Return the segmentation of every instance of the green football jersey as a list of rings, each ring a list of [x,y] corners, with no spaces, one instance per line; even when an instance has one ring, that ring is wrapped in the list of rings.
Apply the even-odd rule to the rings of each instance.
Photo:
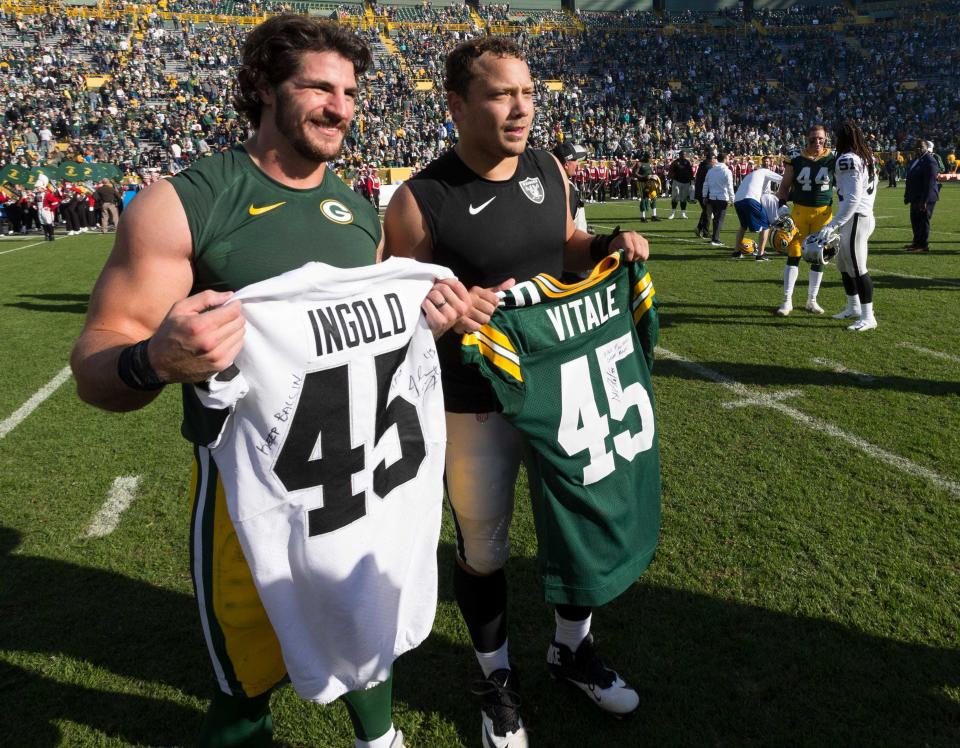
[[[310,189],[293,189],[273,180],[260,170],[241,146],[200,160],[170,179],[186,214],[193,244],[194,294],[204,290],[232,291],[317,261],[344,268],[374,264],[382,230],[375,209],[328,169],[320,186]],[[226,412],[204,409],[191,385],[183,388],[184,408],[183,435],[195,444],[208,444],[218,433]]]
[[[526,436],[530,449],[527,462],[538,542],[539,561],[547,602],[591,606],[606,604],[630,586],[651,562],[657,545],[660,522],[659,452],[650,375],[658,332],[658,314],[653,284],[643,264],[623,262],[618,252],[601,261],[586,280],[566,285],[543,273],[502,293],[503,301],[487,325],[462,339],[463,360],[478,367],[492,385],[506,418]]]
[[[833,151],[828,151],[818,158],[814,158],[805,151],[795,151],[790,154],[789,163],[793,169],[793,181],[789,199],[796,204],[811,207],[818,207],[831,205],[833,201],[833,191],[835,184],[835,166],[836,156]]]

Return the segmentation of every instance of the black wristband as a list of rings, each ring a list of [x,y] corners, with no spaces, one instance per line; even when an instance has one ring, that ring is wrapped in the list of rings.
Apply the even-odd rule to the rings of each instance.
[[[607,235],[599,234],[592,239],[590,247],[590,254],[591,258],[594,263],[600,262],[604,258],[610,253],[609,246],[615,237],[621,233],[619,225],[614,230],[612,234]]]
[[[149,361],[148,353],[149,337],[122,350],[118,360],[117,373],[121,380],[132,389],[142,391],[153,391],[163,388],[166,383],[159,377]]]

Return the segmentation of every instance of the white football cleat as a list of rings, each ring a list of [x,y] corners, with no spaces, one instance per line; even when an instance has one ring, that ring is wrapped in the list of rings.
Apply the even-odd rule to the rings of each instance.
[[[592,635],[588,635],[581,643],[574,654],[567,646],[554,641],[548,648],[547,661],[551,676],[558,680],[563,680],[579,689],[599,708],[617,717],[622,717],[634,711],[639,706],[639,694],[626,684],[615,671],[607,667],[599,657],[594,647]]]
[[[856,307],[854,308],[848,307],[838,313],[831,316],[833,317],[831,318],[841,320],[846,319],[859,318],[861,313],[860,308]]]
[[[780,316],[787,316],[793,311],[792,301],[786,299],[776,311],[775,313]]]
[[[494,671],[486,680],[480,682],[472,692],[482,698],[481,716],[482,720],[482,730],[481,739],[483,748],[528,748],[528,736],[519,713],[520,701],[517,691],[518,684],[516,674],[507,668]]]
[[[668,216],[667,220],[673,220],[675,217],[675,212],[673,212]]]
[[[847,331],[862,332],[877,328],[878,326],[876,319],[872,317],[867,319],[860,319],[855,323],[847,327]]]
[[[824,309],[814,300],[808,300],[805,306],[806,311],[810,312],[810,313],[819,315],[824,313]]]

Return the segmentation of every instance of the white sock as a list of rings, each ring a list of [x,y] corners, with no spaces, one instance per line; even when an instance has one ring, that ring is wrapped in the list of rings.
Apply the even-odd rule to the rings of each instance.
[[[847,311],[851,312],[860,310],[859,296],[855,294],[856,295],[847,295]]]
[[[811,270],[809,275],[808,296],[807,295],[808,302],[815,302],[819,291],[823,276],[823,271],[815,271]]]
[[[657,213],[656,208],[652,208],[651,211],[651,213],[652,217],[656,217]]]
[[[389,748],[397,732],[397,731],[392,723],[389,729],[384,735],[372,740],[366,741],[356,737],[355,744],[355,748]]]
[[[873,319],[873,302],[861,304],[860,318],[864,320],[869,320]]]
[[[495,671],[501,669],[510,669],[508,654],[508,643],[506,640],[503,645],[495,651],[486,653],[480,652],[475,650],[475,653],[485,678],[489,677]]]
[[[568,647],[572,652],[576,652],[577,649],[590,632],[592,614],[582,621],[570,621],[563,618],[555,611],[556,630],[555,637],[555,641]]]
[[[785,267],[784,274],[784,284],[783,284],[785,300],[791,300],[800,267],[787,264]]]

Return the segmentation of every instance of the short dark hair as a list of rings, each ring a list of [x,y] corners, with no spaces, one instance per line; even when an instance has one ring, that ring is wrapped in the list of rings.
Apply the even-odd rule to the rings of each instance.
[[[525,57],[520,47],[513,39],[502,36],[485,36],[475,38],[460,44],[449,53],[446,60],[444,87],[446,91],[456,93],[462,98],[466,97],[471,82],[476,77],[473,67],[473,62],[485,53],[502,58],[514,58],[525,61]]]
[[[277,88],[299,70],[303,53],[333,51],[352,62],[356,76],[362,75],[370,65],[371,53],[366,44],[350,30],[330,22],[313,20],[301,15],[282,14],[270,18],[253,29],[247,37],[242,48],[241,65],[237,74],[237,92],[234,98],[234,104],[238,112],[249,120],[254,127],[259,127],[263,106],[257,89],[263,87]]]

